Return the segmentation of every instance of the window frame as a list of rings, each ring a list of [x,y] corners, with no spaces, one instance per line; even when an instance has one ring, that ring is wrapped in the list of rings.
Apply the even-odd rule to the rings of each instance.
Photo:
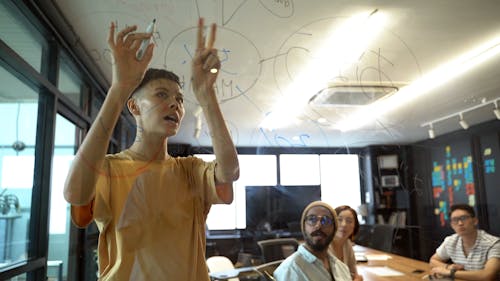
[[[53,17],[49,2],[38,4],[33,2],[17,1],[4,1],[7,8],[19,22],[32,32],[34,38],[41,40],[42,54],[40,71],[34,68],[0,38],[0,65],[15,77],[38,93],[38,106],[35,154],[35,162],[29,232],[28,257],[26,261],[16,263],[4,268],[0,272],[0,281],[24,274],[28,275],[26,280],[45,280],[47,272],[47,263],[49,244],[49,209],[50,203],[52,159],[55,137],[56,115],[59,114],[74,124],[77,129],[75,133],[75,153],[95,117],[91,113],[91,102],[96,99],[105,100],[105,91],[109,86],[103,77],[95,74],[91,75],[89,70],[65,41],[53,24],[47,17],[46,13]],[[85,280],[92,275],[84,270],[93,259],[87,252],[87,248],[97,243],[96,237],[97,229],[91,226],[86,229],[79,229],[73,226],[70,230],[70,250],[68,254],[68,280]],[[85,107],[81,107],[72,103],[69,98],[58,90],[58,77],[60,62],[64,58],[82,81],[81,93]],[[118,151],[126,144],[124,134],[131,130],[131,126],[123,126],[122,123],[130,123],[134,120],[123,111],[116,128],[121,128],[111,139],[108,151]]]

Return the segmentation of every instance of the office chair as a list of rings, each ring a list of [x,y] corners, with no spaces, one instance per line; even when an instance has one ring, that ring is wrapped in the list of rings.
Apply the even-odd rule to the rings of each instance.
[[[217,272],[234,270],[235,269],[233,264],[230,259],[224,256],[212,256],[207,259],[206,262],[209,272]],[[235,281],[239,281],[239,278],[230,278],[228,279],[211,279],[214,280],[224,280]],[[238,275],[237,273],[234,274]]]
[[[386,252],[390,252],[392,251],[394,232],[394,227],[393,225],[381,224],[377,224],[373,226],[373,228],[371,245],[371,249],[372,248]]]
[[[362,246],[371,247],[372,245],[373,225],[361,224],[359,226],[359,231],[357,235],[355,237],[355,243]]]
[[[261,252],[262,258],[263,263],[268,263],[270,262],[284,259],[297,250],[299,244],[297,240],[293,238],[279,238],[277,239],[262,240],[257,242]]]

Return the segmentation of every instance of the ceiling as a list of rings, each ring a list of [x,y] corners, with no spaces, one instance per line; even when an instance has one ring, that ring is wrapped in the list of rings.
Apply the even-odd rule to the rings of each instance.
[[[143,31],[152,19],[156,19],[158,26],[154,36],[156,45],[151,67],[164,67],[177,73],[185,83],[183,91],[186,97],[186,113],[180,133],[169,141],[195,145],[210,146],[210,139],[204,119],[199,138],[194,137],[197,104],[190,89],[190,60],[195,40],[196,23],[199,16],[218,25],[216,47],[223,62],[217,85],[217,94],[226,120],[236,146],[360,147],[376,144],[405,144],[427,139],[429,126],[421,126],[436,119],[445,119],[432,124],[436,136],[460,129],[458,113],[465,111],[462,116],[470,126],[495,119],[493,100],[500,98],[500,54],[495,54],[469,69],[468,65],[474,63],[474,59],[455,60],[494,39],[486,49],[498,52],[500,45],[500,1],[459,0],[419,1],[411,0],[389,1],[311,0],[307,1],[279,0],[243,0],[237,1],[209,0],[144,0],[140,1],[116,0],[54,0],[51,4],[58,9],[67,22],[67,28],[63,29],[73,48],[82,48],[110,82],[111,72],[110,52],[106,42],[109,23],[116,20],[119,27],[137,24]],[[308,104],[309,99],[322,90],[333,85],[361,86],[372,85],[398,87],[398,92],[365,108],[358,106],[320,106]],[[346,37],[335,37],[331,35],[347,25],[352,16],[362,13],[362,19],[357,23],[360,27],[347,27]],[[348,118],[363,122],[353,126],[345,123]],[[483,50],[472,57],[481,58],[488,53]],[[433,76],[444,65],[443,76]],[[376,19],[385,19],[384,24],[378,25]],[[279,125],[268,120],[284,120]]]

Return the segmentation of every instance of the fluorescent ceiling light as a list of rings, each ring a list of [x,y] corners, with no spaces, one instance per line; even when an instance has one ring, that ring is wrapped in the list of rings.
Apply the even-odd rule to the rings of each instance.
[[[415,99],[426,94],[431,90],[455,78],[485,61],[496,55],[500,52],[500,36],[492,40],[444,64],[415,81],[409,85],[400,89],[397,93],[388,98],[375,103],[358,110],[340,122],[334,125],[334,128],[344,131],[354,130],[374,121],[379,117],[414,100]]]
[[[318,50],[312,54],[316,59],[310,60],[309,64],[303,68],[303,70],[285,90],[282,98],[277,101],[272,111],[265,117],[260,126],[267,129],[273,129],[283,127],[290,125],[292,120],[301,114],[311,96],[311,93],[315,93],[324,88],[328,83],[331,78],[332,69],[342,69],[352,65],[368,47],[371,42],[376,38],[386,22],[386,18],[383,13],[375,11],[371,13],[364,13],[355,15],[346,20],[341,26],[335,28]]]

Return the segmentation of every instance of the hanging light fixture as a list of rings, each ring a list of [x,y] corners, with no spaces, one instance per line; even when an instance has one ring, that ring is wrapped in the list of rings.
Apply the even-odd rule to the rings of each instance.
[[[461,113],[459,113],[460,119],[459,123],[461,127],[465,130],[467,130],[469,127],[468,123],[463,119],[463,114]]]
[[[498,104],[496,99],[494,102],[495,109],[493,111],[497,119],[500,120],[500,109],[498,108]]]
[[[433,125],[434,124],[430,123],[428,132],[429,136],[430,139],[434,139],[435,137],[435,132],[433,126]]]
[[[11,146],[14,151],[16,151],[16,155],[18,155],[18,153],[22,151],[26,148],[26,144],[23,141],[19,140],[19,122],[21,105],[19,102],[17,105],[16,128],[16,140]]]
[[[493,112],[498,120],[500,120],[500,109],[498,105],[500,98],[495,98],[497,99],[487,101],[483,100],[481,103],[465,109],[463,109],[459,112],[455,112],[450,114],[421,124],[420,126],[424,128],[429,127],[428,133],[430,138],[432,139],[431,134],[435,136],[435,132],[432,125],[452,118],[456,118],[458,114],[459,118],[459,123],[461,127],[465,130],[469,129],[469,125],[463,117],[463,114],[479,109],[492,104],[495,106]]]

